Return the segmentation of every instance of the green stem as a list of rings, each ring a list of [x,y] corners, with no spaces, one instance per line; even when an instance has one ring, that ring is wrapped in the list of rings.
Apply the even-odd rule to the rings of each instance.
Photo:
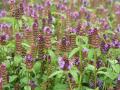
[[[94,74],[95,80],[95,86],[96,88],[96,84],[97,80],[96,82],[97,76],[96,69],[96,65],[97,53],[95,48],[94,51],[94,64],[95,70]]]
[[[70,90],[73,90],[72,87],[70,80],[70,77],[69,79],[68,75],[67,73],[68,81]]]

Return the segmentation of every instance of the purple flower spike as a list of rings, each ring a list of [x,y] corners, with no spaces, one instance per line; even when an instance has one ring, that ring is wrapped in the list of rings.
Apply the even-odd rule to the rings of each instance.
[[[3,68],[6,68],[6,64],[2,63],[4,64],[1,64],[2,69]]]
[[[27,54],[25,57],[25,60],[28,61],[33,61],[32,55],[31,54]]]

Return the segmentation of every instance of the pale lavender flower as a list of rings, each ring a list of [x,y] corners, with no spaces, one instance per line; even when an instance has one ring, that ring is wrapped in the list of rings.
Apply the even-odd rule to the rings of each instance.
[[[65,68],[64,67],[65,61],[64,63],[63,57],[59,57],[58,59],[58,63],[61,69]]]
[[[17,1],[15,0],[8,0],[8,2],[9,4],[14,3]]]
[[[49,26],[45,26],[43,30],[43,32],[47,34],[51,34],[52,32],[51,28]]]
[[[67,59],[64,57],[59,57],[58,60],[59,67],[64,70],[70,70],[72,68],[73,64],[73,62],[71,62]]]
[[[5,17],[7,14],[8,13],[4,10],[3,9],[0,13],[0,17]]]
[[[80,16],[79,13],[80,12],[75,11],[73,12],[71,12],[71,14],[72,18],[76,19]]]

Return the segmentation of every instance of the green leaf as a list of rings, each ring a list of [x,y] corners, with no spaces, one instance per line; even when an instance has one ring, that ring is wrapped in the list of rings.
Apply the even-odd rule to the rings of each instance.
[[[36,87],[35,90],[41,90],[41,88],[40,87]]]
[[[76,69],[71,69],[70,72],[73,77],[78,84],[78,70]]]
[[[35,73],[39,73],[41,65],[42,64],[38,61],[36,62],[35,63],[33,67],[34,72],[35,70]]]
[[[9,78],[10,82],[12,82],[16,80],[18,76],[17,75],[14,75],[10,76],[10,80]]]
[[[59,71],[54,72],[47,78],[51,78],[59,74],[63,74],[63,70],[61,70]]]
[[[20,80],[21,84],[24,84],[22,85],[27,84],[28,84],[29,78],[27,77],[25,77]]]
[[[30,86],[26,86],[25,85],[24,90],[31,90],[31,87]]]
[[[69,87],[65,84],[61,84],[59,83],[55,85],[53,89],[54,90],[67,90],[67,87]]]
[[[74,48],[70,53],[68,57],[71,58],[72,58],[73,55],[77,53],[80,49],[80,47],[76,48]]]
[[[48,53],[51,57],[52,60],[50,60],[54,63],[57,59],[55,53],[51,50],[49,48]]]
[[[16,55],[14,58],[14,65],[18,66],[22,61],[23,59],[20,55]]]
[[[22,45],[27,51],[30,47],[31,46],[27,43],[23,42]]]
[[[94,50],[93,49],[89,49],[88,54],[88,59],[92,60],[94,55]]]
[[[90,71],[94,72],[95,70],[95,66],[88,64],[86,68],[85,67],[85,71]]]

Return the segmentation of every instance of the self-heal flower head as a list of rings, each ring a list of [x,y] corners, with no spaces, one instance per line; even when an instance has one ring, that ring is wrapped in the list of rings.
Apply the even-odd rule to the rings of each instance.
[[[3,9],[0,13],[0,17],[5,17],[7,14],[8,13],[4,10]]]
[[[39,11],[42,11],[44,9],[43,5],[36,5],[36,9]]]
[[[1,66],[2,69],[6,69],[6,64],[2,63]]]
[[[80,16],[79,12],[75,11],[73,12],[71,12],[71,14],[72,18],[76,19]]]
[[[43,30],[44,33],[50,35],[52,32],[51,28],[49,26],[45,26]]]
[[[90,29],[88,33],[90,35],[98,34],[97,28],[92,28],[94,29]]]
[[[59,67],[64,70],[70,70],[72,68],[73,64],[73,62],[71,62],[68,60],[69,59],[65,57],[65,56],[63,57],[59,57],[58,60]]]
[[[36,19],[39,17],[38,12],[37,14],[36,10],[33,9],[30,15],[32,17]]]
[[[25,60],[28,61],[33,61],[32,55],[31,54],[27,54],[25,57]]]
[[[44,6],[47,7],[51,6],[52,4],[50,0],[46,0]]]
[[[9,35],[5,33],[4,32],[1,36],[0,34],[0,40],[1,42],[5,42],[9,40]]]
[[[15,0],[8,0],[8,3],[11,4],[15,3],[17,1]]]
[[[22,36],[21,33],[17,33],[16,36],[16,40],[20,40]]]

